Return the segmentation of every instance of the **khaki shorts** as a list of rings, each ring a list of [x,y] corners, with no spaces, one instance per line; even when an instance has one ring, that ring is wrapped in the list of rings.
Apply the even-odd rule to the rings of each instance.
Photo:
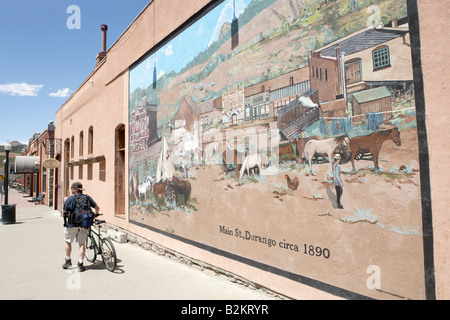
[[[66,242],[72,243],[76,238],[76,242],[80,244],[84,244],[86,240],[88,229],[79,227],[67,228],[66,226],[64,229],[64,237]]]

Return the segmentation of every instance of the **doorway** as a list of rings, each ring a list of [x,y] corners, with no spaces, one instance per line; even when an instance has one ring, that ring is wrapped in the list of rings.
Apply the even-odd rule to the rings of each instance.
[[[64,196],[66,197],[71,195],[69,187],[69,169],[70,149],[70,140],[66,139],[64,143],[64,167],[63,165],[64,171],[64,187],[63,185],[64,191]]]
[[[362,81],[361,72],[361,59],[357,58],[346,62],[345,67],[345,73],[346,81],[348,85],[360,82]]]
[[[55,168],[54,173],[54,210],[60,210],[59,205],[61,197],[62,199],[61,192],[61,173],[60,169],[62,169],[62,166]],[[61,161],[61,155],[57,155],[55,160]],[[62,213],[62,209],[61,207],[61,211]]]
[[[125,125],[121,124],[115,129],[115,217],[125,218]]]

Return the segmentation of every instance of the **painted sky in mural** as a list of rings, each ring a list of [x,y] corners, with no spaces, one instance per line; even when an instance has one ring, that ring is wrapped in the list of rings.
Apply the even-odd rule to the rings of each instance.
[[[149,79],[153,79],[153,72],[155,64],[157,65],[157,79],[162,76],[171,72],[178,72],[182,69],[199,53],[204,50],[215,41],[217,41],[219,36],[222,25],[227,22],[231,23],[234,15],[238,18],[252,0],[237,0],[235,6],[235,11],[233,11],[233,1],[228,1],[224,2],[217,8],[183,32],[183,37],[177,37],[163,46],[163,48],[140,65],[136,67],[133,71],[137,75],[130,79],[130,92],[134,91],[135,89],[150,85]]]

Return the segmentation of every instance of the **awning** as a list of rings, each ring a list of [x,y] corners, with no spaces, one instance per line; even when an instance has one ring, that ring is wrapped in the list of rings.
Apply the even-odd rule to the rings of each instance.
[[[21,174],[38,173],[40,170],[40,157],[32,156],[16,156],[15,161],[15,168],[14,172],[17,174]]]

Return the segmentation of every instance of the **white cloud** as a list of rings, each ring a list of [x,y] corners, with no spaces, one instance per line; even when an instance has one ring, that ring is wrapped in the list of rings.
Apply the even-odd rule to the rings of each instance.
[[[161,51],[167,56],[173,55],[173,47],[170,43],[167,48]]]
[[[23,83],[12,83],[10,84],[6,84],[0,85],[0,93],[7,94],[13,96],[37,96],[37,94],[41,89],[44,85],[40,84],[38,85]]]
[[[57,97],[62,98],[69,97],[70,93],[69,88],[63,88],[65,89],[60,89],[56,92],[49,93],[49,96],[52,97]]]

